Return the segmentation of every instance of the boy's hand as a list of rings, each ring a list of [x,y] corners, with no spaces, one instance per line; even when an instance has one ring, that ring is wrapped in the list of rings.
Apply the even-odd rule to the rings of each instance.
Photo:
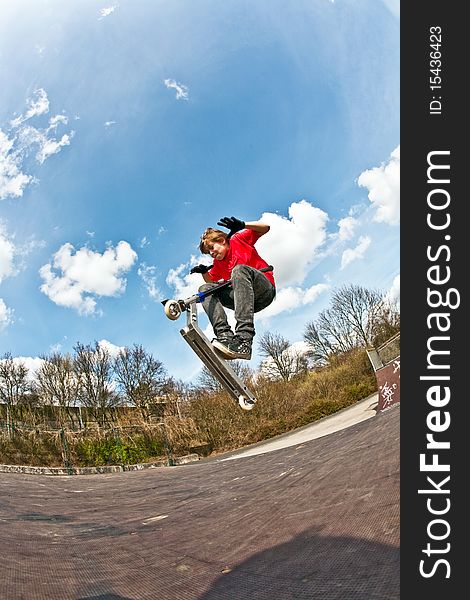
[[[204,274],[208,272],[212,267],[214,265],[210,265],[200,264],[191,269],[189,274],[200,273],[200,274]]]
[[[228,239],[235,233],[244,229],[245,227],[245,222],[236,218],[232,216],[233,217],[223,217],[218,221],[217,225],[225,227],[229,229],[230,231],[228,235]]]

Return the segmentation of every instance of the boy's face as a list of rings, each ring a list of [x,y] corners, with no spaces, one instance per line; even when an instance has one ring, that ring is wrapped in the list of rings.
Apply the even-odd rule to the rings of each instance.
[[[229,244],[224,240],[217,241],[211,242],[207,244],[207,248],[211,257],[216,260],[223,260],[227,253]]]

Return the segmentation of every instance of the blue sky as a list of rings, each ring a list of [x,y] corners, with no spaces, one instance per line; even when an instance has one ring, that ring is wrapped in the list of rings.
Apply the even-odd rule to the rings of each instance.
[[[258,337],[268,330],[280,333],[294,344],[300,343],[305,325],[327,307],[333,288],[352,283],[399,295],[399,8],[397,2],[324,0],[199,0],[121,0],[115,3],[78,0],[26,0],[0,3],[0,355],[8,351],[32,365],[50,351],[71,352],[74,344],[101,341],[113,349],[138,343],[154,354],[174,377],[189,381],[196,377],[201,364],[178,333],[182,322],[165,318],[160,299],[194,294],[202,278],[188,275],[191,266],[204,261],[197,249],[200,233],[226,215],[269,222],[272,230],[257,243],[261,255],[274,265],[279,294],[273,305],[255,317]],[[200,325],[211,335],[204,314]]]

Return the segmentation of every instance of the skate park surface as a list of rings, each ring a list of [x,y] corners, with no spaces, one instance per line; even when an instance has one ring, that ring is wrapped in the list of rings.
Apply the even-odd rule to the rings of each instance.
[[[185,465],[97,475],[53,476],[0,473],[0,598],[34,600],[288,600],[383,600],[399,598],[399,446],[400,404],[376,414],[374,396],[332,416],[284,436],[231,453]]]

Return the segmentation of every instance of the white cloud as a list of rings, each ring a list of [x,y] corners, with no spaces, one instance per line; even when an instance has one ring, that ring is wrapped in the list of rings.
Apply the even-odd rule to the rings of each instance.
[[[259,220],[263,222],[269,224],[271,228],[268,234],[264,235],[257,243],[258,252],[267,262],[275,266],[275,278],[279,289],[284,287],[303,283],[311,268],[314,260],[318,255],[318,251],[325,241],[326,237],[326,225],[328,218],[326,213],[305,200],[294,202],[288,209],[289,218],[271,213],[264,213]]]
[[[27,357],[19,356],[17,357],[13,357],[13,362],[18,365],[23,364],[28,370],[27,380],[31,382],[34,381],[36,372],[41,366],[44,362],[44,360],[38,357]]]
[[[58,342],[49,346],[49,352],[52,353],[60,353],[60,352],[62,348],[62,343]]]
[[[22,158],[17,152],[13,150],[14,143],[14,139],[10,139],[0,128],[0,200],[9,197],[21,197],[26,186],[33,181],[33,177],[22,172]]]
[[[18,132],[17,137],[19,143],[19,147],[25,155],[31,146],[37,145],[38,149],[35,158],[39,164],[43,164],[48,157],[59,152],[61,148],[70,144],[75,132],[72,131],[67,134],[63,134],[60,140],[50,137],[51,133],[56,133],[59,124],[67,125],[69,119],[61,114],[50,118],[48,127],[42,130],[31,126],[25,126]]]
[[[351,239],[354,235],[355,229],[359,222],[358,220],[351,216],[338,220],[338,236],[340,241],[345,241]]]
[[[15,128],[33,117],[48,113],[49,111],[49,100],[46,91],[40,87],[34,92],[32,97],[27,99],[27,108],[26,112],[15,119],[11,121],[11,126]]]
[[[399,224],[400,218],[400,147],[398,146],[392,153],[388,163],[365,171],[360,175],[357,181],[359,186],[369,189],[368,197],[375,211],[374,220],[377,222],[383,222],[391,225],[395,225]]]
[[[64,134],[59,140],[54,137],[59,126],[67,125],[69,119],[63,114],[52,116],[49,120],[48,126],[41,129],[25,123],[34,117],[39,117],[49,111],[49,102],[46,91],[41,88],[34,92],[33,97],[27,100],[27,111],[9,123],[12,129],[9,133],[0,129],[0,199],[11,197],[21,197],[27,185],[38,180],[34,177],[24,172],[23,167],[26,159],[34,148],[36,148],[35,160],[42,165],[47,158],[59,152],[64,146],[68,146],[74,134],[74,130]]]
[[[103,339],[98,342],[98,346],[102,349],[107,351],[111,358],[116,358],[120,352],[124,350],[126,348],[123,346],[118,346],[108,341],[108,340]]]
[[[51,156],[58,153],[62,147],[70,145],[70,141],[74,134],[73,130],[70,134],[64,134],[59,141],[54,139],[49,139],[44,136],[40,135],[37,140],[39,145],[39,149],[36,155],[36,160],[42,165],[46,159]],[[33,140],[33,137],[30,139]]]
[[[366,236],[361,236],[358,241],[357,245],[353,248],[348,249],[343,252],[342,256],[341,265],[341,269],[345,268],[347,265],[356,260],[363,258],[365,252],[369,246],[371,242],[370,237]]]
[[[49,119],[49,126],[47,130],[48,132],[53,130],[56,131],[59,124],[67,125],[68,123],[68,117],[62,114],[59,114],[54,116]]]
[[[326,284],[317,284],[305,289],[300,287],[287,287],[280,290],[272,304],[259,313],[259,319],[268,319],[281,313],[286,312],[290,312],[299,307],[314,303],[320,294],[329,289],[330,286]]]
[[[400,299],[400,275],[397,275],[394,279],[392,283],[392,285],[386,296],[388,300],[392,303],[399,303]]]
[[[45,242],[36,240],[32,237],[20,245],[14,243],[14,236],[8,233],[5,225],[0,220],[0,283],[5,279],[16,275],[26,267],[25,258],[32,253],[45,246]]]
[[[308,353],[311,350],[309,346],[305,341],[301,340],[301,341],[294,342],[289,348],[289,352],[294,352],[298,355],[304,355]]]
[[[52,262],[42,266],[39,272],[44,283],[40,288],[42,292],[58,305],[76,309],[81,315],[90,315],[96,313],[96,303],[95,296],[116,296],[125,292],[126,280],[123,276],[132,266],[137,258],[137,254],[126,241],[120,241],[115,248],[110,246],[101,254],[84,247],[76,252],[71,243],[66,243],[54,254]]]
[[[184,85],[179,83],[172,79],[164,79],[164,83],[167,88],[172,88],[176,90],[176,99],[188,100],[188,87]]]
[[[113,13],[116,9],[119,6],[117,5],[114,5],[100,9],[99,13],[100,15],[101,16],[97,19],[100,20],[107,17]]]
[[[155,301],[161,301],[163,298],[163,294],[158,287],[156,282],[157,280],[156,276],[157,270],[155,266],[147,266],[144,262],[138,267],[138,274],[141,278],[144,283],[150,298]]]
[[[29,382],[33,382],[35,377],[36,372],[42,364],[43,364],[44,360],[38,357],[26,357],[19,356],[15,357],[12,357],[13,364],[17,366],[22,366],[26,367],[28,371],[27,373],[26,380]],[[1,328],[1,298],[0,300],[0,330]],[[0,359],[0,363],[4,361],[4,359]]]
[[[184,299],[189,297],[196,293],[198,289],[204,282],[200,274],[189,274],[189,270],[194,266],[202,263],[210,265],[212,261],[206,257],[199,259],[195,256],[191,255],[189,263],[180,264],[177,268],[169,270],[166,280],[167,285],[174,288],[175,292],[174,299]]]
[[[9,325],[13,322],[13,310],[7,306],[2,298],[0,298],[0,332],[4,330]]]
[[[17,253],[15,246],[9,237],[2,223],[0,221],[0,283],[7,278],[17,273],[14,267],[14,258]]]

